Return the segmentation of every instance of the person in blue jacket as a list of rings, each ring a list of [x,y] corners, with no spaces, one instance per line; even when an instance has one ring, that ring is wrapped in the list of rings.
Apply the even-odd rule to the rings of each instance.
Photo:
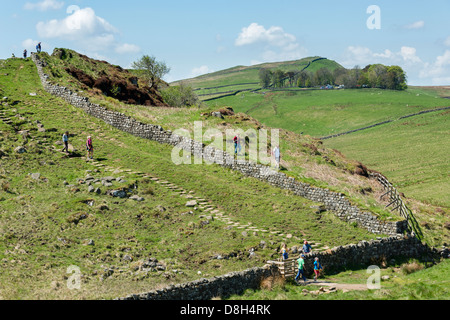
[[[304,243],[303,248],[303,252],[306,254],[311,252],[312,250],[312,248],[310,244],[305,240]]]
[[[320,275],[320,270],[323,269],[323,268],[320,262],[319,263],[319,259],[320,258],[316,257],[314,263],[314,271],[315,275],[314,277],[314,281],[317,281],[317,279]]]

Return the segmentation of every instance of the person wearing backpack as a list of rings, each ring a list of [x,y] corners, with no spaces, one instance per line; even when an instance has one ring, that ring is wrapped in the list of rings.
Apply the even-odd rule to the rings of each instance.
[[[314,263],[314,271],[315,275],[314,277],[314,281],[317,281],[317,279],[320,275],[320,270],[323,269],[323,268],[320,262],[319,263],[319,259],[320,258],[316,257]]]

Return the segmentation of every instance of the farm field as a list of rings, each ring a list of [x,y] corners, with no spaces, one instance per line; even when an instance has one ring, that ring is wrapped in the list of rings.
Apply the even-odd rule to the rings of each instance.
[[[264,124],[319,138],[365,127],[389,120],[393,122],[369,129],[330,139],[324,140],[325,145],[341,152],[350,159],[361,161],[371,169],[384,173],[402,192],[427,203],[445,207],[447,211],[450,202],[447,190],[450,188],[448,174],[449,168],[448,157],[450,145],[449,140],[449,114],[448,110],[429,113],[396,121],[401,117],[423,111],[449,106],[449,100],[441,97],[442,93],[433,88],[412,87],[403,92],[377,89],[345,90],[317,90],[278,92],[268,92],[264,95],[253,93],[243,93],[236,96],[219,99],[208,103],[216,107],[231,106],[236,110],[250,115]]]
[[[428,92],[420,88],[411,88],[403,92],[377,89],[327,90],[313,90],[269,91],[265,94],[253,93],[242,93],[234,97],[228,97],[208,102],[208,105],[218,106],[231,106],[238,112],[246,113],[266,125],[273,127],[277,127],[318,138],[352,130],[371,125],[388,120],[394,120],[402,116],[430,109],[449,106],[449,100],[441,98],[433,92]]]
[[[0,144],[2,155],[0,162],[0,191],[1,219],[0,263],[2,271],[0,275],[0,295],[2,299],[111,299],[150,288],[224,274],[260,265],[277,256],[282,242],[292,246],[299,245],[307,237],[318,249],[325,250],[334,246],[374,238],[373,234],[341,221],[330,212],[317,215],[312,207],[317,204],[261,182],[213,165],[190,165],[176,166],[170,161],[172,148],[134,137],[119,131],[48,94],[43,90],[34,65],[30,60],[13,59],[1,62],[0,93],[2,98],[0,129],[2,133]],[[76,265],[84,274],[82,290],[70,290],[66,287],[67,269]],[[107,180],[110,188],[124,189],[144,200],[138,201],[107,196]],[[84,145],[87,135],[94,136],[95,153],[94,161],[86,163]],[[71,156],[61,153],[61,145],[57,144],[65,130],[70,131]],[[186,207],[188,195],[204,204],[195,211]],[[100,194],[88,190],[87,180],[93,178],[100,190]],[[18,154],[14,150],[24,144],[28,152]],[[151,271],[140,271],[141,265],[155,265]],[[249,258],[250,248],[257,248],[256,257]]]

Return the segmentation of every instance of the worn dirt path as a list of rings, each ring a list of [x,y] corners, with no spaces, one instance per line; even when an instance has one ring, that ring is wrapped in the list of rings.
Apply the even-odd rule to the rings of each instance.
[[[308,285],[315,285],[324,287],[324,286],[332,288],[336,288],[338,290],[359,290],[361,291],[368,290],[368,288],[366,284],[349,284],[335,283],[326,281],[322,281],[320,280],[315,282],[310,280],[305,284]]]

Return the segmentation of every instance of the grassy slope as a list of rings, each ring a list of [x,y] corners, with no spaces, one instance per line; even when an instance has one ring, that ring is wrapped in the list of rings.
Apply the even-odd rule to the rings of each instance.
[[[274,70],[278,69],[286,72],[289,71],[301,71],[307,67],[306,71],[314,72],[322,68],[326,68],[332,71],[338,68],[343,68],[337,62],[326,59],[315,61],[308,66],[308,64],[319,57],[310,57],[299,60],[273,63],[266,63],[247,67],[243,66],[234,67],[229,69],[223,70],[194,78],[181,81],[185,84],[189,85],[196,89],[201,89],[196,92],[200,95],[209,94],[209,96],[202,97],[202,99],[211,98],[218,92],[243,90],[244,89],[259,89],[259,70],[263,68]],[[254,83],[251,85],[247,85],[243,86],[244,83]],[[181,82],[176,82],[171,85],[176,85]],[[213,87],[224,87],[222,88],[215,88]]]
[[[392,219],[399,219],[393,215],[383,208],[387,204],[379,201],[375,196],[381,192],[380,187],[364,178],[355,176],[353,173],[357,163],[353,161],[349,161],[336,152],[325,148],[309,137],[302,136],[283,130],[281,139],[282,149],[290,151],[283,154],[282,166],[288,170],[288,174],[308,183],[347,194],[359,204],[378,214],[384,219],[388,217]],[[165,129],[175,130],[183,128],[193,134],[194,121],[202,121],[204,135],[210,129],[222,132],[224,136],[231,130],[231,135],[222,147],[227,150],[232,150],[233,146],[231,142],[235,129],[251,130],[268,129],[270,134],[270,128],[263,126],[253,119],[243,114],[226,117],[224,120],[208,116],[211,111],[215,111],[214,107],[188,108],[179,109],[169,108],[150,108],[133,105],[125,105],[110,97],[105,98],[101,96],[88,94],[91,99],[102,104],[113,110],[124,113],[145,123],[163,125]],[[91,69],[90,73],[99,73],[106,68],[96,60],[86,65],[86,58],[79,61],[75,59],[74,63],[83,63],[83,69]],[[47,71],[51,74],[62,74],[61,63],[57,58],[45,56],[52,69]],[[321,60],[311,65],[316,67],[326,65],[336,66],[335,62],[327,60]],[[298,63],[297,61],[287,62],[285,68],[289,68]],[[360,194],[362,189],[367,190],[373,190],[373,193]],[[77,84],[73,80],[63,77],[67,83]],[[60,82],[62,77],[55,77],[54,81]],[[229,69],[218,73],[229,74]],[[284,63],[278,63],[277,67],[282,67]],[[71,55],[77,57],[76,52]],[[209,141],[207,136],[204,141]],[[259,159],[250,159],[256,161]]]
[[[371,167],[381,171],[390,179],[395,182],[399,189],[409,197],[429,203],[434,203],[450,208],[448,165],[447,157],[450,152],[449,135],[448,129],[450,125],[449,111],[441,111],[401,120],[383,127],[379,127],[335,138],[325,141],[325,145],[340,150],[350,157],[359,160]],[[367,148],[368,144],[375,147]]]
[[[319,137],[355,129],[388,120],[395,120],[401,116],[415,113],[424,110],[448,106],[448,99],[441,99],[436,92],[420,88],[411,88],[404,92],[385,91],[376,89],[362,90],[327,91],[308,91],[292,93],[271,93],[264,95],[245,93],[235,97],[219,99],[208,103],[217,108],[221,106],[233,106],[236,111],[246,112],[263,124]],[[448,188],[448,162],[444,154],[448,154],[448,112],[440,112],[407,119],[356,133],[325,141],[325,145],[337,149],[350,158],[363,162],[371,168],[386,174],[401,192],[406,192],[420,200],[439,206],[449,207]]]
[[[218,106],[229,105],[239,112],[244,112],[266,125],[274,127],[280,127],[298,133],[302,132],[311,136],[320,137],[348,131],[385,121],[395,119],[401,116],[437,107],[448,106],[448,100],[437,98],[433,95],[425,94],[419,89],[413,88],[403,92],[376,89],[354,90],[333,90],[329,91],[317,90],[311,90],[291,92],[281,92],[264,95],[249,93],[245,93],[235,97],[230,97],[212,101],[208,104]]]
[[[450,269],[450,261],[446,260],[438,265],[428,268],[416,261],[399,265],[395,264],[381,269],[381,277],[388,276],[388,280],[382,280],[381,285],[381,289],[377,290],[354,291],[344,292],[339,290],[334,293],[317,295],[310,293],[316,291],[321,287],[311,285],[304,287],[299,287],[289,282],[276,285],[260,291],[248,290],[244,295],[231,297],[232,300],[392,300],[448,300],[450,297],[450,284],[448,276]],[[326,275],[320,279],[328,282],[349,284],[347,283],[366,285],[368,279],[370,275],[364,270],[350,270],[334,275]],[[414,265],[419,266],[419,270],[410,274],[403,272],[407,265]],[[308,293],[304,294],[304,288]]]
[[[9,105],[1,107],[7,117],[14,119],[17,130],[29,129],[31,137],[26,144],[28,152],[22,155],[13,153],[13,148],[24,143],[12,126],[0,122],[1,137],[0,147],[8,156],[1,159],[1,169],[0,261],[2,271],[0,275],[0,297],[7,299],[107,299],[147,290],[163,285],[197,279],[197,271],[202,271],[202,276],[213,276],[263,264],[266,260],[278,256],[278,246],[285,241],[291,246],[300,244],[301,239],[307,238],[331,247],[373,238],[372,234],[352,227],[328,213],[316,215],[310,207],[313,203],[258,181],[216,166],[199,165],[175,166],[170,162],[171,149],[167,146],[134,137],[111,128],[102,122],[87,116],[81,111],[44,92],[32,62],[16,59],[1,62],[1,74],[9,74],[0,78],[2,96],[8,96]],[[185,198],[138,174],[112,173],[117,168],[136,170],[165,179],[211,202],[237,222],[297,236],[290,240],[268,232],[242,234],[240,229],[229,229],[228,224],[217,219],[202,227],[200,213],[186,214]],[[139,187],[135,192],[146,199],[142,203],[86,193],[87,185],[77,186],[80,191],[65,187],[63,181],[77,185],[77,178],[85,177],[87,170],[99,170],[90,173],[97,177],[110,176],[124,176],[129,183],[137,182]],[[96,160],[112,169],[97,168],[78,157],[67,158],[52,148],[66,129],[72,133],[71,142],[82,156],[86,135],[93,135],[96,148]],[[71,265],[79,266],[83,275],[82,290],[68,290],[66,269]],[[159,259],[167,268],[164,272],[137,272],[140,262],[151,257]],[[266,241],[266,249],[257,249],[257,259],[248,259],[248,249],[258,248],[261,241]],[[114,270],[113,275],[102,282],[100,278],[109,267]],[[29,174],[37,172],[49,181],[31,179]],[[36,119],[44,125],[48,132],[37,132]],[[218,254],[223,256],[233,254],[234,258],[219,260],[211,258]],[[87,218],[75,225],[74,220],[83,215]],[[162,213],[157,210],[158,204],[168,209]],[[125,255],[132,256],[133,262],[122,260]],[[85,204],[85,200],[95,200],[92,207]],[[100,210],[102,204],[109,206],[109,210]],[[30,96],[29,92],[36,92],[38,96]],[[92,239],[95,245],[86,245]]]

